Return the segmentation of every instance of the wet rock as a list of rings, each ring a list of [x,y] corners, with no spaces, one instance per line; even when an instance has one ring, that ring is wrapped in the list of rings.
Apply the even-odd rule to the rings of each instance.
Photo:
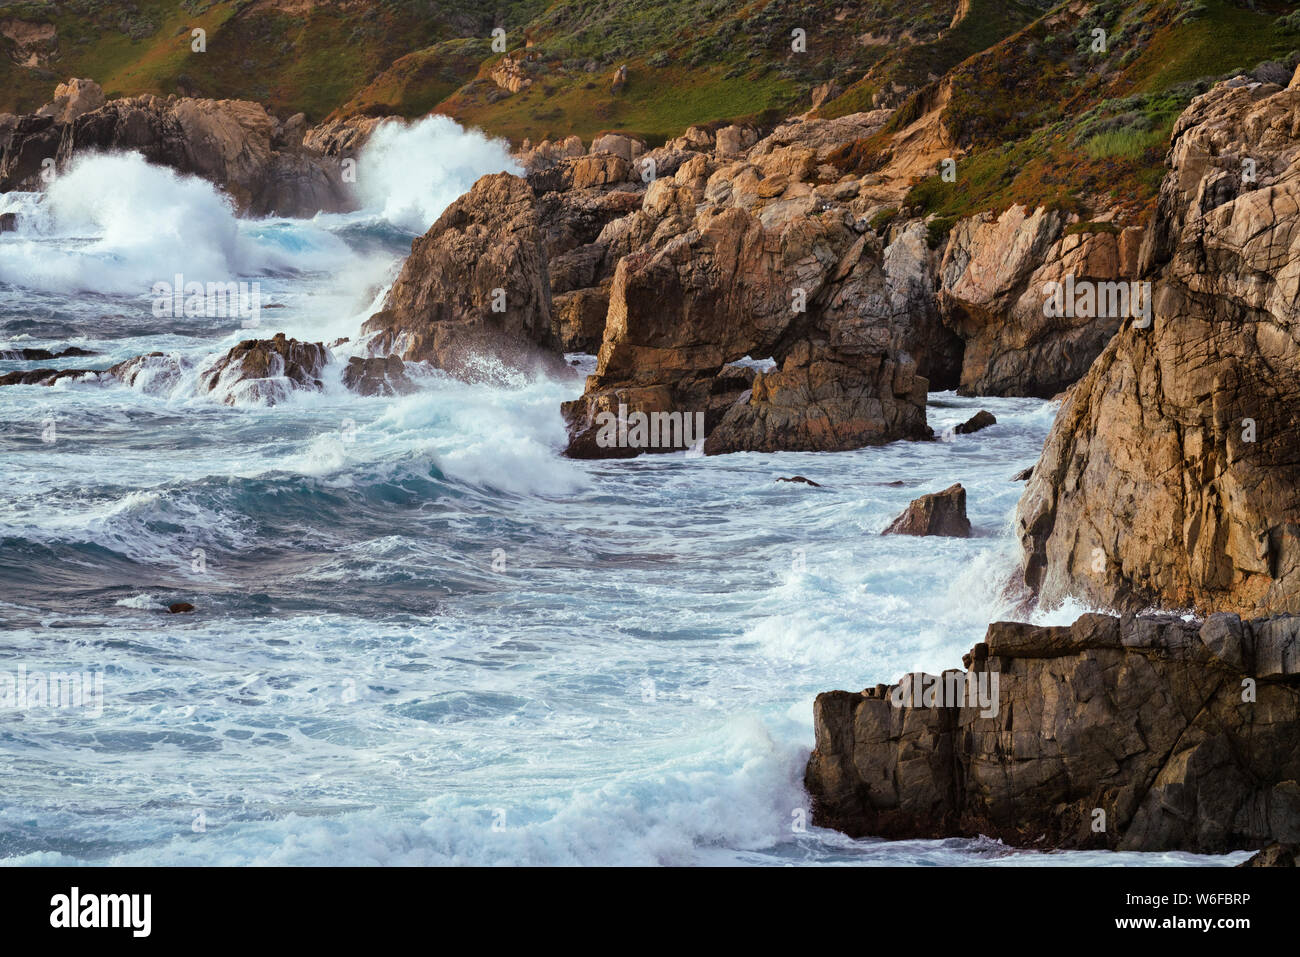
[[[790,477],[778,477],[775,481],[779,482],[796,483],[802,483],[814,487],[822,487],[820,484],[805,477],[800,475]]]
[[[7,373],[0,376],[0,386],[19,385],[36,385],[51,386],[63,380],[83,380],[89,383],[100,383],[105,373],[97,370],[75,369],[54,369],[45,368]]]
[[[18,215],[14,212],[7,212],[0,215],[0,233],[17,231],[18,227]]]
[[[997,420],[992,414],[985,410],[981,410],[975,415],[965,422],[957,426],[954,431],[958,434],[971,434],[996,424]]]
[[[404,363],[399,356],[391,356],[365,358],[351,357],[343,372],[343,381],[346,388],[365,396],[383,396],[404,395],[416,391],[417,387],[407,376]]]
[[[966,493],[962,484],[956,484],[941,492],[924,495],[910,503],[907,509],[888,526],[882,534],[898,534],[922,536],[970,537],[971,525],[966,515]]]
[[[423,237],[418,237],[381,311],[365,323],[362,331],[376,335],[369,345],[374,352],[396,354],[409,361],[424,361],[464,379],[494,376],[493,363],[515,368],[562,365],[559,344],[552,330],[552,306],[546,255],[532,188],[522,179],[505,172],[481,177],[469,192],[453,203]]]
[[[1018,472],[1012,479],[1013,482],[1027,481],[1032,477],[1035,467],[1031,466]]]
[[[206,179],[228,192],[240,212],[252,215],[310,216],[321,211],[342,211],[354,208],[356,200],[343,180],[339,160],[308,145],[301,120],[293,118],[282,124],[259,104],[247,101],[143,96],[102,102],[102,91],[88,81],[71,80],[57,89],[55,102],[42,113],[18,118],[7,130],[0,127],[0,191],[40,188],[44,160],[53,160],[57,169],[66,169],[77,155],[94,152],[135,151],[153,163]]]
[[[190,613],[196,610],[193,604],[186,602],[171,603],[168,607],[168,612],[172,614],[177,614]]]
[[[1300,844],[1292,844],[1272,843],[1264,848],[1242,863],[1236,867],[1293,867],[1300,866]]]
[[[286,399],[297,389],[316,391],[323,389],[322,372],[330,357],[323,343],[304,343],[279,333],[269,340],[243,340],[201,373],[199,379],[200,389],[218,395],[225,404],[256,404],[273,405]]]
[[[0,350],[0,359],[7,360],[36,361],[44,361],[72,357],[83,357],[97,355],[94,351],[88,350],[78,347],[67,347],[61,350],[56,351],[40,348],[28,348]]]
[[[926,838],[985,835],[1019,846],[1211,853],[1300,841],[1300,711],[1296,706],[1297,662],[1287,663],[1285,676],[1274,673],[1283,637],[1300,631],[1300,620],[1291,617],[1235,622],[1246,650],[1243,659],[1221,657],[1205,627],[1176,616],[1116,617],[1093,614],[1065,627],[996,622],[948,683],[911,675],[896,685],[819,694],[814,709],[816,745],[804,775],[816,823],[859,837]]]

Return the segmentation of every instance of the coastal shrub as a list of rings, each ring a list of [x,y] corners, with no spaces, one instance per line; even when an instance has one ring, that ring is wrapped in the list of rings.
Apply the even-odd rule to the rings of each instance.
[[[895,207],[889,207],[879,211],[869,220],[870,229],[881,235],[891,222],[897,217],[899,210]]]
[[[938,249],[945,241],[949,233],[958,220],[958,216],[945,216],[932,218],[927,224],[927,243],[930,249]]]

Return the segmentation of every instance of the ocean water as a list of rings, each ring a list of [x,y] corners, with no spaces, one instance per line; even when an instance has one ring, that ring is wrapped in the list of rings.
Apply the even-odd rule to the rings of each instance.
[[[559,403],[578,394],[592,357],[576,357],[573,377],[470,386],[430,371],[412,396],[363,399],[344,390],[339,373],[356,340],[336,346],[324,389],[268,407],[224,391],[202,396],[194,385],[202,368],[240,339],[282,332],[316,341],[356,335],[416,235],[480,174],[511,167],[503,147],[440,120],[386,133],[359,165],[365,210],[310,220],[239,221],[212,187],[125,156],[87,158],[45,193],[0,195],[0,209],[20,212],[21,232],[0,236],[0,349],[81,346],[98,355],[47,362],[0,361],[0,372],[46,365],[96,369],[145,352],[163,352],[133,388],[76,382],[0,389],[0,674],[79,671],[102,675],[102,707],[0,709],[0,859],[9,864],[804,864],[969,865],[1235,863],[1247,856],[1019,852],[991,840],[859,841],[801,823],[808,801],[801,787],[815,694],[956,666],[992,620],[1015,615],[1005,588],[1016,562],[1011,516],[1022,486],[1010,478],[1035,461],[1056,410],[1043,401],[931,395],[930,422],[942,439],[838,454],[665,455],[599,463],[565,460]],[[149,289],[177,274],[261,283],[262,324],[250,332],[237,318],[155,318]],[[915,495],[963,482],[976,535],[967,541],[879,536]],[[999,424],[972,437],[950,429],[983,407]],[[1067,606],[1038,619],[1066,623],[1083,609]],[[165,613],[178,600],[197,606],[190,616]],[[774,481],[798,473],[823,487]]]

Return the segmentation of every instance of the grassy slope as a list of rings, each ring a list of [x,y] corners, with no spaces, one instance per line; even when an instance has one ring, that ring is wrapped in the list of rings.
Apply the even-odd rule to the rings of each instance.
[[[1101,207],[1118,208],[1120,221],[1140,221],[1155,200],[1172,123],[1187,104],[1217,76],[1250,69],[1265,61],[1285,59],[1300,48],[1300,30],[1277,27],[1280,4],[1252,11],[1223,0],[1200,0],[1195,18],[1186,16],[1191,5],[1181,0],[1139,3],[1098,3],[1088,16],[1039,21],[988,53],[969,60],[957,69],[954,95],[943,118],[968,153],[960,163],[958,181],[951,185],[934,176],[916,185],[907,201],[918,210],[946,220],[984,210],[1001,210],[1014,203],[1057,206],[1087,217]],[[1105,28],[1109,42],[1107,55],[1094,55],[1086,44],[1091,28]]]
[[[1154,197],[1169,129],[1178,113],[1209,78],[1285,58],[1300,49],[1300,25],[1278,26],[1278,17],[1294,8],[1280,0],[1106,0],[1062,4],[1040,17],[1053,0],[970,0],[970,14],[950,29],[955,0],[844,0],[830,11],[817,0],[502,0],[487,14],[478,0],[387,0],[359,6],[322,0],[308,12],[279,9],[274,0],[0,0],[0,16],[54,23],[59,31],[58,53],[43,71],[18,67],[7,56],[13,43],[0,39],[0,111],[30,111],[49,99],[55,82],[72,75],[95,77],[111,95],[184,93],[255,98],[283,115],[302,110],[315,122],[332,113],[373,112],[417,116],[436,110],[516,141],[619,129],[659,142],[691,125],[747,118],[767,119],[804,108],[814,85],[834,80],[844,91],[821,108],[821,115],[836,116],[881,103],[903,106],[886,131],[845,151],[845,168],[870,169],[888,152],[890,133],[929,107],[932,79],[943,74],[953,81],[943,120],[964,153],[955,185],[933,177],[916,184],[907,205],[945,220],[1018,202],[1060,206],[1088,216],[1099,207],[1120,205],[1122,217],[1140,217]],[[511,52],[537,55],[533,87],[507,97],[488,77],[502,55],[490,50],[490,29],[500,23],[507,31]],[[190,53],[190,30],[199,25],[208,31],[208,53]],[[1109,49],[1101,56],[1089,50],[1090,29],[1106,29]],[[610,75],[626,63],[630,82],[615,95]],[[807,30],[807,53],[790,50],[791,30]]]
[[[32,72],[0,59],[0,110],[30,110],[48,100],[54,83],[71,75],[93,77],[112,95],[185,93],[258,99],[283,115],[301,110],[316,121],[333,112],[393,112],[414,117],[435,109],[516,139],[621,128],[661,139],[695,123],[755,117],[803,107],[813,87],[828,80],[850,85],[884,54],[933,39],[951,18],[957,0],[846,0],[831,10],[817,0],[502,0],[487,12],[479,0],[378,0],[362,5],[320,1],[309,11],[286,12],[271,0],[63,0],[55,2],[0,0],[0,16],[51,22],[59,28],[59,52],[43,71]],[[545,62],[545,75],[532,93],[503,98],[485,80],[498,56],[487,43],[495,25],[506,28],[512,50],[528,44]],[[609,90],[609,75],[621,63],[629,66],[630,84],[616,97]],[[190,54],[189,28],[208,29],[208,53]],[[791,51],[791,31],[806,30],[807,53]],[[865,34],[892,38],[889,45],[860,43]]]

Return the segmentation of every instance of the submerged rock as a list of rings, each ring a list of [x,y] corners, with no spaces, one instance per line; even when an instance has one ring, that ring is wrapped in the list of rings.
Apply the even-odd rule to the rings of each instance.
[[[816,744],[804,775],[816,823],[857,836],[932,838],[985,835],[1019,846],[1217,853],[1300,840],[1300,710],[1296,705],[1300,665],[1300,617],[1242,620],[1233,615],[1214,616],[1202,625],[1171,616],[1117,618],[1093,613],[1068,626],[1043,627],[1009,622],[994,623],[964,661],[969,671],[907,679],[856,693],[836,691],[818,695],[814,709]]]
[[[882,533],[922,536],[970,537],[971,525],[966,515],[966,493],[962,484],[956,484],[941,492],[924,495],[910,503],[907,509],[890,524]]]
[[[196,610],[193,604],[186,602],[171,603],[168,607],[168,613],[175,614],[190,613]]]
[[[775,481],[779,482],[794,483],[801,483],[806,484],[812,487],[822,487],[820,484],[801,475],[797,475],[792,477],[778,477]]]

